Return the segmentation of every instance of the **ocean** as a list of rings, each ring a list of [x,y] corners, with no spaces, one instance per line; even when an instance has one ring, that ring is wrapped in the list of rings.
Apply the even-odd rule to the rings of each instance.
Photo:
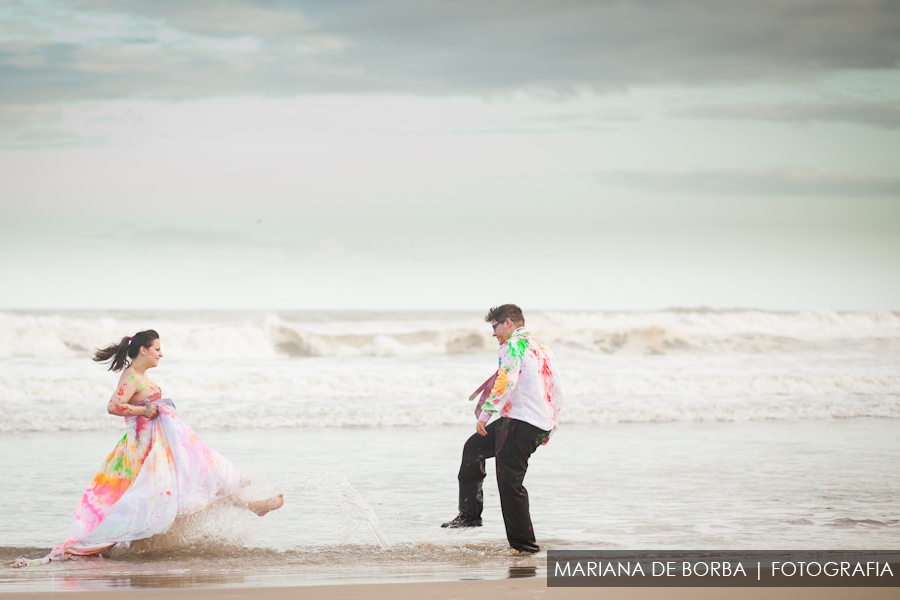
[[[507,548],[491,462],[485,484],[485,527],[459,531],[438,527],[456,514],[456,473],[464,440],[475,430],[470,393],[496,369],[496,342],[479,312],[224,312],[0,311],[0,592],[158,586],[242,586],[540,576],[547,555],[518,555]],[[900,537],[900,314],[685,309],[654,312],[526,312],[528,329],[553,350],[564,379],[566,398],[557,434],[533,456],[526,481],[537,538],[543,549],[773,549],[897,549]],[[84,488],[124,431],[122,420],[105,412],[118,377],[90,360],[92,350],[148,327],[159,331],[164,359],[150,375],[204,440],[244,470],[259,496],[283,491],[286,505],[263,518],[222,505],[180,521],[168,534],[119,549],[108,559],[88,559],[15,570],[6,565],[19,556],[39,557],[62,540]]]

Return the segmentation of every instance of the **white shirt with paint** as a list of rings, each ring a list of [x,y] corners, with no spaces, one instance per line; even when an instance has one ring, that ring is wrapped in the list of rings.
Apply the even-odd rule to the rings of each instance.
[[[558,414],[564,400],[564,392],[552,352],[532,336],[524,327],[520,327],[500,346],[498,375],[490,394],[482,406],[482,412],[479,419],[486,424],[494,413],[499,412],[501,416],[524,421],[546,431],[554,431],[557,427]]]

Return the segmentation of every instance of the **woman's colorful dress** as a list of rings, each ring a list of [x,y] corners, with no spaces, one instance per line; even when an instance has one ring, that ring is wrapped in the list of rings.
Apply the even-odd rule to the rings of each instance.
[[[206,446],[179,414],[170,399],[161,399],[161,391],[133,405],[141,406],[156,405],[160,412],[155,419],[131,416],[125,418],[127,431],[91,482],[75,512],[67,538],[40,562],[61,560],[74,555],[93,555],[117,544],[147,538],[167,531],[177,517],[201,511],[216,500],[232,495],[250,483],[238,468],[215,451]]]

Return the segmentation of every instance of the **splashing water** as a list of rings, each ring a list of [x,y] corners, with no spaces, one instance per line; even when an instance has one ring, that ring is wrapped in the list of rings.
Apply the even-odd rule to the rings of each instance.
[[[237,507],[226,500],[217,502],[203,511],[187,516],[179,517],[168,531],[160,535],[127,543],[118,543],[113,552],[113,556],[130,556],[143,555],[148,557],[161,556],[199,555],[206,556],[226,556],[243,552],[247,542],[259,526],[258,517],[252,515],[245,509]]]
[[[363,524],[373,534],[378,544],[384,549],[393,546],[393,542],[383,529],[375,512],[343,474],[322,471],[310,475],[292,474],[285,483],[285,490],[298,489],[305,489],[325,497],[337,494],[337,512],[340,516],[343,528],[343,544],[353,543]]]
[[[394,545],[383,530],[377,517],[372,509],[362,498],[356,490],[349,482],[346,477],[342,476],[339,487],[341,500],[341,512],[345,517],[345,522],[357,523],[357,518],[363,519],[370,528],[382,548],[387,548]]]

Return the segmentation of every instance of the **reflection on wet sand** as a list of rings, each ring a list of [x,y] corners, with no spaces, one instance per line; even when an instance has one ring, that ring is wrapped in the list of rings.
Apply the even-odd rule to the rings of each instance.
[[[92,575],[58,575],[50,578],[56,585],[57,589],[69,591],[95,591],[111,589],[188,588],[229,586],[233,587],[245,583],[245,576],[241,573],[224,573],[182,573],[168,574],[104,576]]]
[[[508,579],[518,578],[535,577],[537,574],[537,566],[533,565],[523,566],[511,566],[510,565]]]
[[[436,545],[432,544],[397,544],[387,549],[372,545],[361,546],[351,545],[298,549],[280,552],[269,549],[227,547],[215,553],[203,546],[164,551],[134,548],[116,553],[110,558],[86,557],[24,569],[0,568],[0,592],[95,591],[137,589],[220,589],[309,586],[316,585],[416,582],[463,580],[494,580],[542,577],[546,570],[546,558],[543,554],[523,556],[499,544]],[[34,553],[31,548],[18,548],[13,552],[0,552],[5,564],[23,553]]]

